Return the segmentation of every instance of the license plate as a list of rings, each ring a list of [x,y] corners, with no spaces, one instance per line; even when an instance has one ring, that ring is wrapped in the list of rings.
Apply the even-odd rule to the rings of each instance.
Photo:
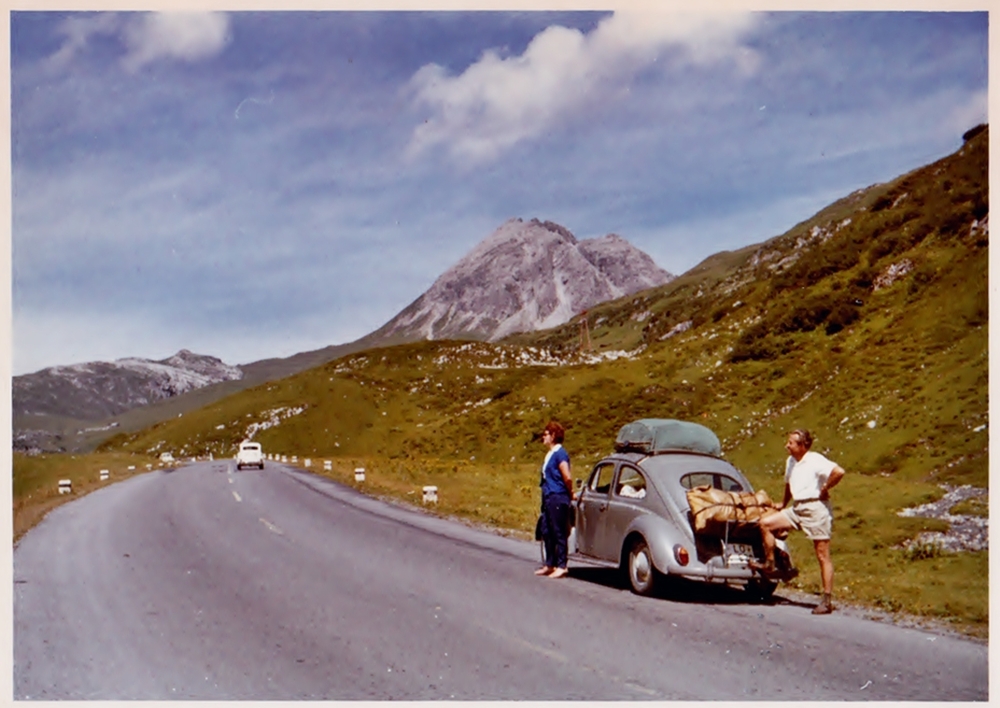
[[[744,565],[754,558],[754,554],[752,546],[745,544],[728,544],[726,548],[726,555],[727,565]]]

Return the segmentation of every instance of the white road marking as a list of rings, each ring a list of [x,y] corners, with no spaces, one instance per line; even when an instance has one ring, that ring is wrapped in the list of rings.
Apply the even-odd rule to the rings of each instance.
[[[241,502],[242,500],[239,494],[234,490],[233,489],[232,493],[234,497],[237,502]]]
[[[283,532],[276,526],[262,517],[258,519],[271,531],[279,535],[283,535]]]

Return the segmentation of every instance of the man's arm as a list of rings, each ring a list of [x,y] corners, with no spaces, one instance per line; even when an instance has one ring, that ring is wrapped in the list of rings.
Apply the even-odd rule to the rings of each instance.
[[[788,507],[792,497],[789,484],[785,483],[783,500],[781,509]]]
[[[820,499],[825,501],[829,496],[829,491],[840,482],[845,474],[845,470],[838,465],[833,468],[825,484],[821,487],[820,494]]]

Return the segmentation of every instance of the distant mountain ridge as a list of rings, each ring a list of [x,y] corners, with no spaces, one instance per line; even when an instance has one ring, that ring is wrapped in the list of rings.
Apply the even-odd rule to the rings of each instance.
[[[598,304],[670,282],[675,276],[657,266],[652,258],[616,234],[580,241],[566,228],[552,222],[514,218],[506,222],[439,277],[429,289],[385,325],[372,334],[371,338],[398,341],[425,339],[469,338],[496,341],[511,334],[549,328],[567,322],[583,311]]]
[[[226,364],[216,357],[196,354],[187,350],[182,350],[171,357],[157,361],[138,358],[122,358],[110,363],[99,361],[47,368],[37,372],[13,378],[13,414],[18,415],[57,415],[89,420],[97,420],[220,382],[243,379],[244,373],[239,367]]]

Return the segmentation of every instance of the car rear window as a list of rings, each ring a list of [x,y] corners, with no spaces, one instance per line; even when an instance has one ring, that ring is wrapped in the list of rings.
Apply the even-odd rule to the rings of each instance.
[[[701,486],[707,486],[724,491],[733,491],[740,492],[744,491],[743,485],[738,481],[724,474],[712,472],[698,472],[687,474],[681,477],[680,481],[682,486],[689,490]]]

